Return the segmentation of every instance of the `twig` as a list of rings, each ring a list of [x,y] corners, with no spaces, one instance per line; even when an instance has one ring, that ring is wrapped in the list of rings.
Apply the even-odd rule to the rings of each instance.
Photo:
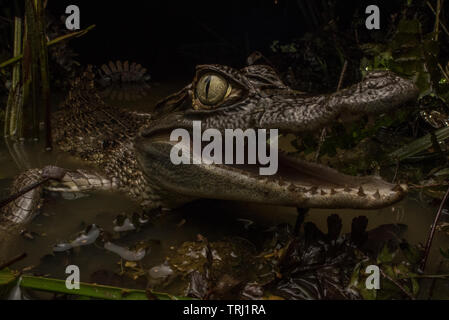
[[[443,67],[442,67],[440,63],[438,63],[438,66],[446,80],[449,82],[449,77],[447,73],[445,71]]]
[[[35,188],[50,180],[54,180],[59,181],[63,178],[66,173],[65,169],[53,166],[47,166],[42,169],[42,180],[35,182],[14,194],[8,198],[0,202],[0,209],[7,204]]]
[[[441,6],[441,0],[437,0],[437,8],[435,24],[434,30],[435,36],[435,41],[438,41],[439,27],[440,18]]]
[[[348,62],[349,61],[345,60],[340,76],[337,88],[337,92],[338,91],[340,90],[342,86],[345,73],[346,73]]]
[[[418,185],[410,183],[409,184],[409,188],[412,189],[419,189],[432,188],[437,187],[448,186],[445,184],[436,184],[422,185]]]
[[[47,46],[50,46],[55,44],[61,41],[72,38],[77,37],[83,36],[85,34],[95,27],[95,25],[92,25],[87,28],[83,30],[78,31],[67,34],[54,39],[47,42]],[[23,58],[23,54],[21,54],[2,62],[4,63],[0,63],[0,69],[1,69],[9,65],[13,64],[17,62]]]
[[[392,180],[392,184],[394,184],[397,177],[398,171],[399,171],[400,161],[397,161],[396,167],[393,179]]]
[[[38,187],[49,180],[51,179],[48,176],[40,181],[34,183],[28,186],[16,193],[5,199],[0,201],[0,208],[4,207],[5,206],[9,203],[15,200],[21,196],[34,189]]]
[[[449,32],[445,25],[441,22],[441,21],[440,19],[439,23],[446,34],[449,36]],[[437,15],[436,11],[434,9],[431,4],[427,1],[426,3],[427,5],[434,14]]]
[[[11,88],[8,96],[5,113],[4,128],[4,137],[15,136],[20,138],[21,132],[21,123],[22,99],[20,84],[20,64],[13,65],[12,81]],[[22,19],[18,17],[15,17],[14,22],[14,49],[13,53],[15,57],[16,56],[22,53]]]
[[[318,160],[320,153],[321,148],[326,138],[326,128],[323,128],[321,132],[320,138],[317,150],[315,156],[315,162],[318,162]],[[345,61],[342,70],[340,74],[339,80],[336,91],[339,91],[341,88],[346,71],[348,63],[346,59]]]
[[[401,279],[414,279],[412,278],[419,279],[438,279],[449,280],[449,274],[424,274],[422,275],[416,275],[405,277],[401,277]],[[441,270],[439,269],[436,271],[438,272]],[[442,261],[441,264],[443,263]]]
[[[443,208],[448,197],[449,193],[449,188],[448,188],[440,204],[440,206],[433,222],[430,233],[427,240],[425,248],[424,255],[420,268],[422,272],[424,272],[431,247],[435,232],[437,224],[442,213]]]
[[[321,133],[317,150],[316,152],[314,161],[317,162],[320,154],[321,148],[325,140],[326,136],[326,128],[323,128],[321,132]]]
[[[4,263],[0,265],[0,270],[1,270],[8,267],[17,262],[23,259],[28,255],[25,252],[21,254]]]
[[[380,268],[379,269],[383,277],[387,279],[393,283],[404,293],[412,300],[415,300],[415,297],[409,292],[398,282],[389,276]]]

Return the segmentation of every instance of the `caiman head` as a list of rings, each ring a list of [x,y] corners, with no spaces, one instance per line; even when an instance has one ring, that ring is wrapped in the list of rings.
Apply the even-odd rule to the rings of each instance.
[[[179,141],[170,141],[170,134],[174,129],[183,128],[191,132],[193,121],[201,121],[202,129],[214,128],[222,132],[226,129],[278,129],[280,134],[287,133],[300,134],[307,131],[316,131],[342,118],[381,113],[397,108],[417,98],[418,91],[413,83],[387,71],[376,71],[368,73],[360,83],[332,94],[311,96],[296,92],[283,84],[272,68],[260,65],[250,66],[241,70],[219,65],[201,65],[196,68],[196,74],[191,84],[157,104],[151,125],[141,130],[135,142],[138,160],[147,177],[176,199],[208,198],[244,201],[311,208],[353,208],[368,209],[388,206],[402,199],[407,191],[406,185],[393,185],[376,176],[364,176],[360,177],[345,175],[331,168],[301,160],[296,157],[279,152],[277,173],[273,175],[259,175],[259,164],[173,164],[170,158],[171,149]],[[185,148],[191,148],[191,142]]]

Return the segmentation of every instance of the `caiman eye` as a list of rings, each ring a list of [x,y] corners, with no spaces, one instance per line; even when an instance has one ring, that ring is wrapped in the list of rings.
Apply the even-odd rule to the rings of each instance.
[[[221,102],[231,91],[231,85],[222,77],[216,74],[209,73],[202,76],[197,83],[196,88],[196,95],[200,102],[206,106],[212,106]]]

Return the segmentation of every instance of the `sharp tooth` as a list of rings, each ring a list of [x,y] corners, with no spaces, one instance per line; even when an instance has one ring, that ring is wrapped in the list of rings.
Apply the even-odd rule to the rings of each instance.
[[[335,195],[337,193],[332,187],[331,190],[331,195]]]
[[[380,196],[381,198],[378,188],[375,193],[374,192],[373,196],[375,199],[380,199]]]
[[[322,188],[321,191],[321,195],[326,195],[327,194]]]
[[[404,191],[402,187],[398,184],[390,190],[397,192],[402,192]]]
[[[314,186],[310,188],[309,191],[310,193],[314,195],[314,194],[318,194],[317,193],[318,188],[315,186]]]
[[[358,195],[363,197],[367,195],[365,194],[363,189],[362,186],[360,186],[358,191]]]

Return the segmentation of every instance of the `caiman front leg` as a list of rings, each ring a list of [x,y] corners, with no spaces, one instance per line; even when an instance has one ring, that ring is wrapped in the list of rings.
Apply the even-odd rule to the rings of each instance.
[[[0,209],[0,228],[10,232],[31,221],[36,216],[43,201],[44,190],[48,190],[58,192],[86,192],[104,190],[114,190],[118,188],[118,184],[115,179],[111,179],[95,171],[87,170],[66,170],[58,167],[48,166],[41,169],[30,169],[25,171],[15,178],[11,188],[11,195],[13,196],[30,187],[36,186],[34,188],[13,200]],[[46,183],[39,184],[44,181]]]

